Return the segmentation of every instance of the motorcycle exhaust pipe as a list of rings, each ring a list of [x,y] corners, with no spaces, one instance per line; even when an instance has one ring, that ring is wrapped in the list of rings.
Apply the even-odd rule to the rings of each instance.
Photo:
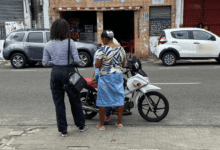
[[[99,109],[92,106],[90,106],[82,105],[84,111],[85,110],[90,111],[99,112]]]

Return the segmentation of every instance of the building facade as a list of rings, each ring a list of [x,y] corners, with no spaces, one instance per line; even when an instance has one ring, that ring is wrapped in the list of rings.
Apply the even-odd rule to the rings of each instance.
[[[101,43],[101,34],[104,30],[109,29],[113,30],[115,34],[115,38],[123,45],[124,45],[127,52],[135,53],[138,58],[155,57],[154,54],[155,49],[158,43],[158,39],[163,29],[171,28],[175,28],[177,26],[175,21],[176,19],[176,0],[58,0],[50,0],[49,9],[49,22],[51,27],[52,22],[59,18],[63,18],[67,20],[71,27],[72,28],[76,27],[80,33],[80,38],[87,39]],[[130,50],[127,46],[130,45]]]
[[[201,23],[205,26],[208,26],[210,29],[210,31],[219,36],[220,36],[220,17],[219,19],[220,13],[220,1],[218,0],[177,0],[176,3],[176,27],[182,26],[183,27],[194,27],[199,26],[197,25]]]
[[[22,25],[22,28],[49,28],[49,10],[48,12],[49,4],[49,0],[0,0],[0,40],[5,40],[6,37],[8,33],[15,31]]]
[[[11,0],[0,0],[0,40],[1,40],[5,39],[6,35],[5,22],[9,22],[24,21],[24,5],[23,0],[15,0],[17,1]]]

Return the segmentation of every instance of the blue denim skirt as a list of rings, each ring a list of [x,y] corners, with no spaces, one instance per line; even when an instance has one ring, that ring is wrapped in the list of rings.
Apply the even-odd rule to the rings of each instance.
[[[124,95],[123,78],[123,74],[119,73],[112,73],[114,74],[101,75],[99,76],[98,85],[97,101],[96,102],[97,106],[102,107],[106,107],[123,106],[124,104]]]

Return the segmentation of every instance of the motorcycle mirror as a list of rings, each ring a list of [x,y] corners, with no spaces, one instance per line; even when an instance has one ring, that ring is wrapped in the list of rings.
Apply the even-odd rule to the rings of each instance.
[[[131,58],[131,53],[129,51],[129,58]]]

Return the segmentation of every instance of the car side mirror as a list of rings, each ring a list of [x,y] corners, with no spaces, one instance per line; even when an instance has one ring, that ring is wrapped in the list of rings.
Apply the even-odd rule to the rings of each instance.
[[[78,41],[76,39],[71,37],[71,39],[74,41]]]
[[[210,40],[215,41],[216,41],[216,39],[213,35],[210,39]]]
[[[131,53],[129,51],[129,58],[131,58]]]

